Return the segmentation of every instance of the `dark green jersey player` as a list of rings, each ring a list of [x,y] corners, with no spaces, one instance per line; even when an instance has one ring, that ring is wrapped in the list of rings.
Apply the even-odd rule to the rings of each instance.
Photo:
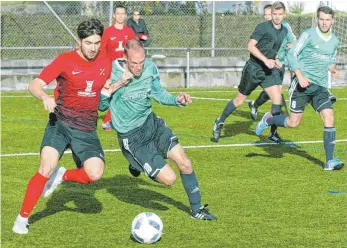
[[[251,36],[247,46],[250,53],[250,59],[247,61],[242,73],[241,81],[239,85],[237,97],[229,102],[226,106],[220,117],[214,121],[213,136],[213,141],[218,142],[224,122],[229,115],[244,102],[254,89],[260,84],[272,100],[272,113],[275,115],[280,114],[282,99],[280,87],[281,77],[280,73],[282,66],[280,62],[276,56],[286,36],[288,31],[282,24],[282,22],[285,16],[285,5],[281,2],[275,2],[272,6],[272,20],[259,24]]]
[[[145,58],[144,49],[142,43],[136,40],[129,40],[125,46],[125,58],[124,62],[117,60],[113,62],[111,78],[112,83],[108,88],[103,90],[100,102],[99,109],[102,110],[110,109],[112,117],[112,126],[117,131],[119,144],[123,154],[130,164],[129,167],[130,173],[134,176],[139,176],[141,171],[152,179],[169,186],[173,184],[176,180],[176,175],[174,171],[164,160],[168,158],[175,163],[180,171],[181,179],[189,199],[192,211],[191,216],[197,219],[212,220],[216,220],[215,216],[209,212],[205,205],[201,205],[201,196],[198,182],[189,159],[185,154],[183,148],[179,143],[177,138],[174,134],[167,126],[164,121],[152,112],[152,107],[151,98],[164,105],[183,106],[191,103],[190,95],[181,92],[177,97],[171,95],[161,87],[158,69],[152,61]]]
[[[337,37],[332,32],[332,27],[334,20],[334,13],[332,9],[324,6],[317,9],[318,27],[309,29],[304,31],[293,48],[288,53],[288,61],[290,69],[296,73],[290,87],[290,106],[291,112],[290,116],[284,115],[273,116],[267,112],[262,119],[257,125],[255,134],[260,135],[269,125],[274,124],[281,126],[294,128],[299,125],[306,105],[310,103],[316,112],[319,112],[324,122],[324,145],[326,156],[326,163],[323,170],[335,170],[340,169],[345,165],[337,157],[333,157],[335,142],[336,130],[334,126],[334,114],[331,100],[329,99],[328,82],[328,70],[332,73],[334,79],[338,79],[340,73],[335,69],[337,47],[339,42]]]

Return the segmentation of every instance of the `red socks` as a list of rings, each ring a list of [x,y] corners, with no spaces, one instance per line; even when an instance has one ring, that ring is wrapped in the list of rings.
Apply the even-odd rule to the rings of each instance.
[[[43,191],[45,185],[48,180],[49,179],[45,177],[38,172],[31,178],[31,179],[28,184],[22,207],[20,211],[20,215],[25,218],[29,217],[31,211],[32,211],[38,200]]]
[[[66,181],[71,181],[84,184],[96,182],[89,178],[89,177],[87,173],[85,171],[83,166],[81,169],[75,169],[67,170],[63,176],[63,180]]]
[[[106,124],[107,122],[111,122],[111,114],[110,110],[108,110],[106,115],[103,121],[103,124]]]

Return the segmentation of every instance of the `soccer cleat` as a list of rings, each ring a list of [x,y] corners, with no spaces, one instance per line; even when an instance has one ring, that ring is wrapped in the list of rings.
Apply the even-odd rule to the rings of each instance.
[[[219,118],[215,120],[213,130],[213,138],[215,142],[219,142],[218,141],[220,138],[222,128],[224,124],[224,123],[219,121]]]
[[[337,101],[337,97],[332,93],[331,94],[330,90],[328,90],[329,94],[329,98],[332,104],[333,104]]]
[[[46,183],[43,191],[41,195],[43,198],[48,197],[51,193],[52,195],[53,191],[58,187],[59,183],[60,185],[63,181],[63,176],[67,170],[63,167],[58,166],[53,173],[50,178]]]
[[[277,131],[277,129],[274,133],[270,133],[268,140],[269,138],[269,140],[279,144],[284,143],[284,141],[279,135]]]
[[[209,210],[207,208],[208,204],[206,204],[202,206],[197,211],[193,211],[191,212],[191,216],[193,219],[210,220],[217,220],[216,216],[215,216],[209,212]]]
[[[261,120],[257,123],[255,133],[256,131],[256,135],[260,136],[264,130],[268,128],[269,127],[266,121],[269,117],[272,117],[271,113],[267,112],[269,113],[264,114],[264,115]]]
[[[324,170],[330,171],[331,170],[339,170],[343,168],[344,164],[343,162],[339,160],[339,157],[337,157],[333,158],[334,159],[328,161],[327,164],[324,165]]]
[[[129,168],[128,166],[130,174],[134,177],[139,177],[141,173],[141,172],[136,169],[135,168],[130,165],[132,164],[129,164]]]
[[[253,120],[256,120],[257,118],[257,112],[258,112],[257,108],[254,107],[254,101],[250,101],[249,100],[248,105],[250,109],[250,115]]]
[[[112,127],[110,122],[107,122],[102,124],[102,128],[106,131],[112,131]]]
[[[28,218],[25,218],[19,215],[18,215],[15,221],[13,226],[12,231],[18,234],[27,234],[28,232]]]

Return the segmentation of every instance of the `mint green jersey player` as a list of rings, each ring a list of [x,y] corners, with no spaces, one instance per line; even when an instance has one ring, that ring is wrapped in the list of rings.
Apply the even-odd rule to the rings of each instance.
[[[335,34],[331,33],[330,36],[326,37],[322,35],[318,27],[314,27],[306,30],[303,33],[299,38],[297,42],[289,51],[287,57],[289,66],[291,71],[299,69],[305,77],[312,81],[313,84],[319,85],[323,87],[328,88],[328,72],[329,66],[336,64],[336,55],[339,42],[338,38]]]
[[[282,24],[288,31],[288,32],[279,50],[277,55],[280,62],[285,65],[287,64],[286,56],[287,54],[287,45],[297,39],[293,32],[289,24],[285,21],[283,21]]]
[[[150,59],[145,59],[143,70],[142,74],[138,77],[134,77],[127,85],[119,89],[110,97],[106,96],[102,94],[99,107],[100,110],[104,111],[109,108],[111,109],[112,125],[118,133],[126,133],[144,124],[147,118],[152,112],[152,108],[151,96],[159,103],[165,105],[170,105],[181,106],[181,104],[177,102],[177,97],[172,95],[162,88],[157,67]],[[120,80],[125,70],[123,67],[125,61],[118,59],[120,60],[114,60],[112,65],[111,82],[114,83]]]

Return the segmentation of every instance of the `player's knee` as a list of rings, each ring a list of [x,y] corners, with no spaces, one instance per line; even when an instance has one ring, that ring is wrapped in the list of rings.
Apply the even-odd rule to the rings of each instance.
[[[244,103],[245,99],[242,98],[238,98],[238,97],[234,99],[233,102],[235,107],[238,107]]]
[[[167,186],[171,186],[176,182],[177,178],[176,174],[174,173],[168,173],[166,174],[160,179],[162,183],[163,183]]]
[[[300,120],[297,119],[293,120],[289,119],[288,123],[288,127],[294,128],[298,126],[300,124]]]
[[[192,165],[190,159],[186,158],[183,159],[185,160],[183,160],[181,165],[179,166],[180,172],[185,173],[183,174],[188,174],[192,173],[193,169],[192,170]]]
[[[325,117],[323,121],[324,121],[324,126],[327,127],[333,127],[334,125],[334,116],[328,116],[326,117]]]
[[[102,176],[104,171],[104,166],[102,165],[98,165],[100,166],[96,166],[91,170],[86,170],[86,172],[90,180],[90,182],[93,182],[98,180],[101,179]]]

